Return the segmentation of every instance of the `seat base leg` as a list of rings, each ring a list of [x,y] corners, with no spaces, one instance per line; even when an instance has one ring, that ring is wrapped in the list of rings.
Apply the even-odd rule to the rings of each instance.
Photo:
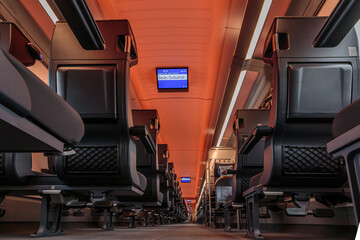
[[[156,221],[155,214],[152,210],[151,214],[152,224],[152,226],[155,226],[156,225]]]
[[[264,238],[261,234],[260,230],[259,213],[259,194],[255,192],[245,196],[246,202],[246,206],[247,226],[248,229],[246,237],[253,239],[260,240],[264,239]]]
[[[129,224],[129,228],[136,228],[135,223],[135,215],[131,215],[133,216],[130,216]]]
[[[113,230],[113,214],[110,210],[106,208],[105,210],[104,208],[104,220],[102,228],[105,231],[109,231]]]
[[[161,225],[161,219],[160,215],[157,215],[156,218],[156,225]]]
[[[144,218],[144,227],[147,227],[148,225],[148,218],[146,215]]]
[[[0,208],[0,217],[3,217],[5,215],[6,211],[6,209],[2,208]],[[5,198],[5,195],[4,194],[0,194],[0,205]]]
[[[35,233],[30,235],[30,237],[35,238],[53,236],[65,235],[64,234],[61,229],[61,221],[63,206],[62,204],[56,204],[55,210],[51,227],[50,226],[49,221],[50,207],[51,197],[47,195],[43,195],[42,198],[41,206],[41,210],[40,225],[38,231]]]
[[[225,207],[225,227],[224,231],[227,232],[231,232],[231,216],[230,207]]]

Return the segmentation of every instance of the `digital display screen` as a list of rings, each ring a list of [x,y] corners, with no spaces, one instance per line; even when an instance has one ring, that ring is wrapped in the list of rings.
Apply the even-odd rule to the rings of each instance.
[[[190,200],[185,200],[189,203],[192,201]]]
[[[189,177],[181,177],[181,183],[190,183],[191,182],[191,178]]]
[[[182,68],[158,68],[156,69],[157,79],[157,85],[159,90],[162,89],[188,89],[188,69],[189,68],[186,67]]]

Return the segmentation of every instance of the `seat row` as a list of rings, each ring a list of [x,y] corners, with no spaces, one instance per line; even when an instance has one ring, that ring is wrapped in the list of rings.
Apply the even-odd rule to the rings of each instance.
[[[326,144],[337,135],[332,131],[332,122],[336,114],[342,109],[359,98],[359,58],[354,55],[349,55],[348,48],[352,46],[359,46],[354,28],[338,46],[333,48],[314,48],[311,44],[327,18],[316,18],[276,18],[269,32],[264,49],[263,60],[273,66],[273,76],[271,106],[269,110],[239,110],[236,117],[237,151],[238,156],[235,176],[233,202],[245,201],[247,218],[248,237],[256,239],[264,239],[260,232],[259,211],[260,207],[265,206],[274,212],[284,211],[289,216],[295,216],[334,217],[332,208],[344,202],[352,202],[346,196],[344,188],[347,179],[345,163],[339,158],[333,156],[327,152]],[[324,208],[309,209],[310,199],[314,199],[323,204]],[[243,181],[249,182],[249,189],[244,189],[240,187]]]
[[[156,110],[132,110],[129,91],[130,67],[138,63],[135,40],[128,20],[97,21],[99,28],[107,46],[104,50],[84,50],[65,21],[57,23],[52,37],[49,70],[49,87],[26,68],[42,56],[14,24],[7,22],[0,22],[0,66],[2,74],[0,88],[0,128],[3,133],[1,137],[0,201],[8,195],[40,195],[42,200],[40,227],[34,236],[38,237],[61,234],[62,213],[71,208],[94,208],[104,213],[103,229],[112,229],[114,215],[119,214],[130,218],[130,227],[134,227],[136,219],[144,218],[145,226],[149,218],[154,222],[181,222],[187,220],[187,211],[175,172],[173,163],[168,162],[169,152],[166,144],[158,144],[157,136],[160,130],[159,117]],[[48,159],[49,169],[41,173],[32,171],[32,152],[44,152]],[[51,207],[54,203],[56,207],[53,219],[49,219]]]
[[[208,225],[214,228],[219,228],[223,221],[219,218],[224,218],[224,204],[227,200],[228,196],[232,194],[232,176],[223,173],[225,170],[234,169],[235,159],[235,152],[233,148],[229,147],[220,146],[218,147],[213,147],[209,150],[208,159],[206,166],[206,180],[208,184],[199,199],[199,203],[197,205],[196,218],[196,222],[204,225]]]
[[[233,175],[232,188],[232,193],[224,203],[226,211],[236,208],[246,212],[247,236],[253,239],[263,239],[260,229],[260,217],[269,217],[268,210],[274,213],[285,213],[289,216],[303,217],[310,215],[317,217],[334,217],[333,208],[347,202],[354,201],[357,216],[359,216],[359,192],[357,159],[358,139],[355,128],[360,122],[358,107],[360,94],[359,59],[357,54],[349,54],[349,48],[359,45],[355,29],[351,30],[338,46],[331,48],[316,48],[311,45],[327,18],[317,17],[306,18],[290,17],[277,17],[274,21],[266,39],[263,54],[263,61],[273,67],[272,86],[266,103],[259,105],[268,107],[261,109],[243,109],[236,111],[234,119],[234,131],[236,135],[236,160],[234,168],[226,170],[222,173]],[[314,209],[308,206],[311,199],[320,202],[323,207]],[[225,218],[226,232],[231,230],[230,214],[228,212]],[[346,193],[346,184],[348,177],[352,192],[352,201]],[[260,211],[265,208],[266,212]]]

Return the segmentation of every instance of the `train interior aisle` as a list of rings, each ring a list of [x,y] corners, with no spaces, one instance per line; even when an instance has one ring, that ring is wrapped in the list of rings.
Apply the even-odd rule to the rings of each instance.
[[[359,239],[360,202],[360,0],[64,0],[0,0],[0,239],[48,238],[53,239],[257,239]]]

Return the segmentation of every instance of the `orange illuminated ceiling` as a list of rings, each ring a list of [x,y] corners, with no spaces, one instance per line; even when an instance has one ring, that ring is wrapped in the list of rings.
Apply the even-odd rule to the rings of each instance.
[[[235,22],[241,17],[241,11],[244,7],[234,6],[231,0],[214,1],[208,0],[184,0],[180,1],[170,0],[156,0],[152,1],[134,0],[88,0],[87,3],[95,19],[129,19],[135,36],[138,49],[139,64],[131,69],[131,74],[133,108],[158,109],[161,127],[160,134],[160,143],[165,143],[169,145],[170,153],[170,161],[174,162],[176,174],[180,177],[191,177],[193,181],[181,185],[184,197],[195,197],[201,162],[206,155],[209,148],[206,144],[207,137],[211,139],[217,116],[218,109],[214,109],[214,101],[221,102],[222,94],[216,94],[217,90],[221,93],[226,84],[226,77],[219,79],[219,67],[224,46],[230,49],[227,56],[231,59],[239,29],[240,24],[231,31],[235,37],[235,41],[228,43],[224,42],[227,27],[231,23],[229,19],[231,9],[237,9]],[[189,92],[158,93],[155,72],[155,67],[179,67],[189,66]]]

